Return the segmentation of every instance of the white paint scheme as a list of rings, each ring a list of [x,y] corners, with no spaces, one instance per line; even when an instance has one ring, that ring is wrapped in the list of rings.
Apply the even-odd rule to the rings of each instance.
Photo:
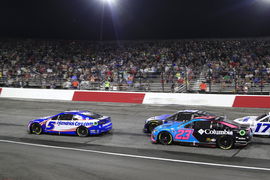
[[[1,97],[17,98],[36,99],[41,99],[60,100],[67,100],[71,101],[73,97],[74,91],[75,90],[64,90],[46,89],[39,89],[13,88],[2,88]]]
[[[233,121],[235,122],[242,125],[248,125],[251,129],[253,134],[256,135],[270,135],[270,112],[266,114],[267,115],[261,118],[257,118],[260,116],[248,116],[236,119]]]
[[[187,94],[183,93],[179,94],[167,93],[146,93],[143,103],[144,104],[171,104],[186,105],[211,106],[228,107],[232,107],[233,103],[235,99],[236,95],[224,95],[204,94]]]
[[[38,147],[45,148],[74,151],[81,152],[93,153],[107,155],[122,157],[133,158],[141,159],[145,159],[159,161],[163,161],[188,164],[202,165],[209,166],[222,167],[231,168],[244,169],[255,170],[266,171],[270,171],[270,168],[256,167],[248,166],[244,166],[228,164],[224,164],[212,163],[195,161],[183,160],[178,159],[174,159],[162,158],[158,157],[144,156],[128,154],[118,153],[102,151],[94,150],[83,149],[67,147],[56,146],[48,145],[37,144],[21,142],[6,140],[0,140],[0,142],[5,143],[18,144],[28,146]]]

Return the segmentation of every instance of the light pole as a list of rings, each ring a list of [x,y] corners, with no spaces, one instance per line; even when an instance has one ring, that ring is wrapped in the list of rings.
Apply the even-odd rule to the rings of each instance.
[[[115,0],[100,0],[102,4],[101,20],[100,29],[99,40],[102,41],[103,41],[103,30],[104,18],[105,4],[113,5],[111,4],[115,3]]]

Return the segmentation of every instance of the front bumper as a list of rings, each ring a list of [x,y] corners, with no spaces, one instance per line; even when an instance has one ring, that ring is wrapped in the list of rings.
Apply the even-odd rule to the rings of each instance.
[[[235,140],[235,146],[245,146],[252,142],[252,137],[250,134],[249,136],[243,137],[236,137]]]

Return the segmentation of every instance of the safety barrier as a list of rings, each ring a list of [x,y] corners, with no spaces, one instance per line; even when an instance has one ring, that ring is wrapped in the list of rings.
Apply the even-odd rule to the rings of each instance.
[[[167,105],[171,104],[180,105],[207,106],[230,107],[238,107],[261,108],[270,108],[270,96],[262,96],[228,95],[206,94],[194,94],[180,93],[182,94],[174,93],[144,93],[122,92],[114,92],[94,91],[72,90],[65,90],[43,89],[35,89],[13,88],[0,88],[0,97],[35,99],[59,100],[78,101],[107,102],[129,103],[144,104],[160,104]]]
[[[104,92],[98,92],[80,91],[75,91],[75,92],[72,99],[74,101],[84,101],[103,102],[109,102],[128,103],[133,103],[142,104],[145,94],[143,93],[124,93]]]

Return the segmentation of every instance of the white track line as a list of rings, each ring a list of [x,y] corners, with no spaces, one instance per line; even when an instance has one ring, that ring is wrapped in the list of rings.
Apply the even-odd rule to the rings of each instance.
[[[211,166],[222,167],[235,168],[244,169],[257,170],[266,171],[270,171],[270,168],[255,167],[247,166],[242,166],[226,164],[211,163],[183,160],[171,159],[155,157],[148,156],[144,156],[128,154],[117,153],[101,151],[93,150],[82,149],[65,147],[57,146],[46,145],[29,143],[13,141],[5,140],[0,140],[0,142],[7,143],[17,144],[31,146],[48,148],[59,149],[76,151],[85,152],[102,154],[109,155],[126,157],[135,158],[145,159],[152,160],[164,161],[171,162],[183,163],[201,165]]]

